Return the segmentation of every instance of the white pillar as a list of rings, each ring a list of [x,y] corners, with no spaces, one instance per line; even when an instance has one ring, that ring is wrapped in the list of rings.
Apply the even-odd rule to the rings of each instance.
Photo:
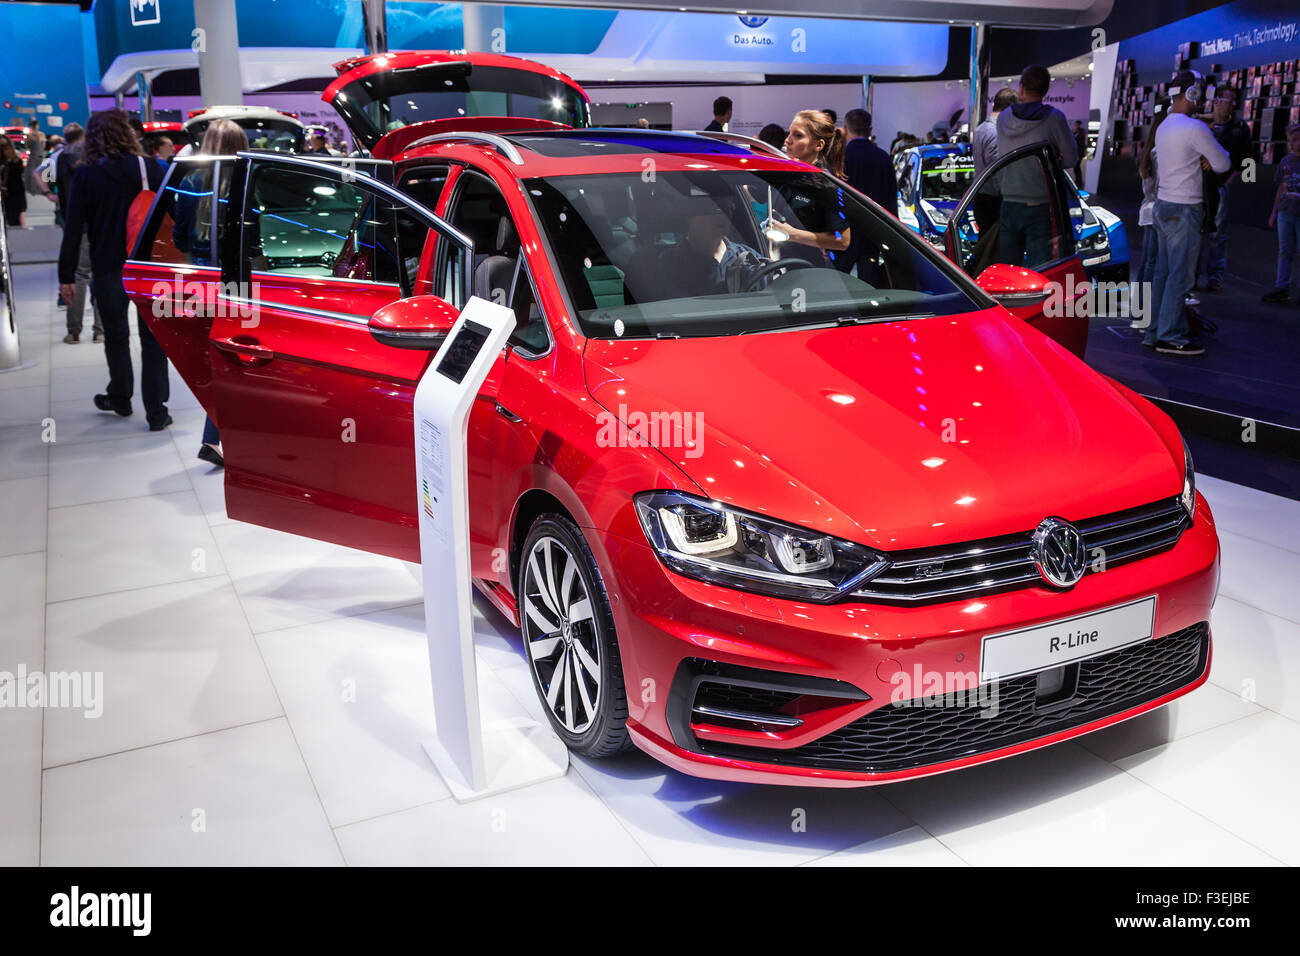
[[[508,39],[504,35],[504,15],[503,8],[500,4],[462,3],[462,9],[465,50],[476,52],[508,52]],[[494,30],[502,31],[495,38],[500,40],[494,49]]]
[[[202,104],[206,106],[243,104],[243,90],[236,11],[236,4],[230,0],[194,0],[195,21],[198,32],[194,38],[194,45],[197,52]]]

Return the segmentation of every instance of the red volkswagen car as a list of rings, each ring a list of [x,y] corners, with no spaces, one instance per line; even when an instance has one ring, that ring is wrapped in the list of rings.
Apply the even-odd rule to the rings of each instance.
[[[1084,284],[1056,159],[1035,147],[1004,157],[994,169],[1040,184],[1051,235],[1034,269],[1000,264],[967,276],[981,252],[954,248],[951,262],[870,201],[823,173],[736,137],[587,128],[584,92],[555,71],[505,57],[417,53],[350,61],[327,93],[373,156],[328,162],[264,153],[176,162],[126,268],[126,286],[184,379],[222,429],[227,510],[233,518],[418,562],[411,396],[458,311],[472,294],[510,306],[519,324],[474,403],[468,434],[472,568],[477,588],[520,629],[535,685],[556,732],[579,754],[607,756],[633,744],[687,774],[756,782],[855,786],[947,771],[1068,739],[1160,707],[1207,680],[1219,557],[1214,521],[1175,425],[1148,402],[1081,361],[1086,321],[1073,296]]]

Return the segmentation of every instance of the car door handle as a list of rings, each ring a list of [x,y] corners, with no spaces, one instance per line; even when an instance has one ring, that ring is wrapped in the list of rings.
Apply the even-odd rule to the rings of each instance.
[[[216,339],[210,340],[215,347],[233,361],[245,367],[256,367],[264,365],[274,359],[275,354],[273,350],[262,345],[248,337],[239,337],[244,340],[233,338]]]
[[[522,418],[509,410],[498,401],[494,405],[495,412],[512,423],[519,423],[524,422]]]

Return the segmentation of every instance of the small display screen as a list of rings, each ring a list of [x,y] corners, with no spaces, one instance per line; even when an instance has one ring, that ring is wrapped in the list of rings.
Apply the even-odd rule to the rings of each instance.
[[[437,371],[458,384],[462,382],[473,361],[485,343],[490,330],[487,327],[467,319],[446,350],[437,367]]]

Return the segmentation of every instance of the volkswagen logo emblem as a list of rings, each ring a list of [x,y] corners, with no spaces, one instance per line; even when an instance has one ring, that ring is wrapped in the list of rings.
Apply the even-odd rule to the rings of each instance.
[[[1081,535],[1073,525],[1059,518],[1049,517],[1043,520],[1033,534],[1031,549],[1035,566],[1044,580],[1057,587],[1068,588],[1077,583],[1083,575],[1087,567],[1086,553]]]
[[[764,25],[770,17],[765,16],[739,15],[738,18],[745,26],[752,28],[758,28]]]

